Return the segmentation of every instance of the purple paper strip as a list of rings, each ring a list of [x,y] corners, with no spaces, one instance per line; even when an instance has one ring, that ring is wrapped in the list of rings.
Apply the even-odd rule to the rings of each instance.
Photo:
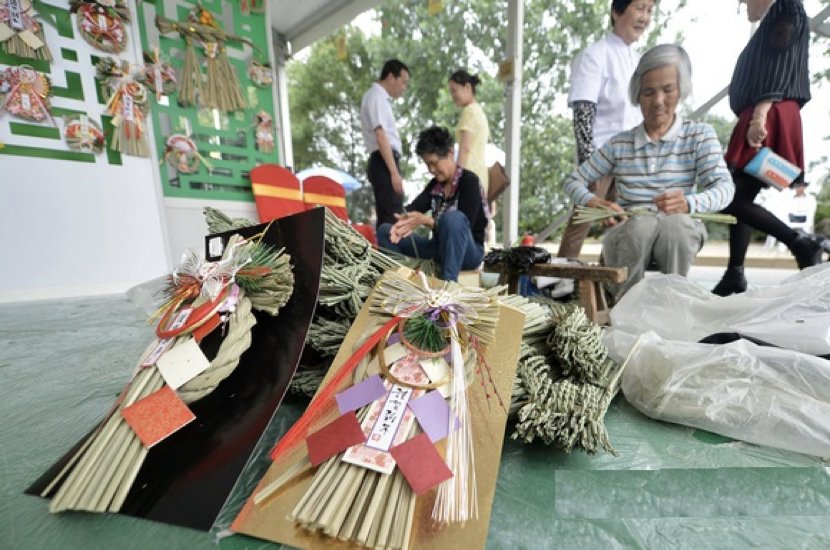
[[[376,400],[385,395],[387,391],[379,375],[376,374],[342,392],[338,393],[335,397],[341,414],[356,410]]]
[[[445,400],[437,390],[433,390],[422,396],[409,402],[409,406],[415,415],[421,427],[433,443],[448,436],[448,424],[450,412],[450,408]],[[458,421],[456,418],[455,423],[456,430],[458,427]]]
[[[400,334],[396,331],[390,335],[387,341],[387,345],[390,346],[400,342]]]

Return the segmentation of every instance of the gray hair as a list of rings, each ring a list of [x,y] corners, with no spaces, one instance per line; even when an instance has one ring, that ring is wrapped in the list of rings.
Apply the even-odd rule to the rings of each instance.
[[[680,101],[684,100],[691,93],[692,87],[691,79],[692,73],[691,62],[687,53],[681,46],[673,44],[660,44],[647,51],[641,58],[630,81],[629,90],[629,97],[632,105],[638,105],[643,76],[649,71],[667,66],[674,66],[677,70]]]

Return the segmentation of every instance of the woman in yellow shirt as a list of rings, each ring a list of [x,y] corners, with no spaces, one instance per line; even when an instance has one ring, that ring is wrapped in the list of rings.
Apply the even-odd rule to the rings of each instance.
[[[458,147],[458,154],[457,163],[478,176],[485,196],[487,196],[489,181],[488,169],[485,160],[485,149],[489,139],[489,126],[484,112],[480,104],[476,101],[475,92],[480,80],[477,75],[471,75],[463,69],[455,71],[450,77],[448,84],[451,97],[455,105],[462,108],[461,114],[455,136]],[[488,227],[488,242],[494,235],[493,228]]]

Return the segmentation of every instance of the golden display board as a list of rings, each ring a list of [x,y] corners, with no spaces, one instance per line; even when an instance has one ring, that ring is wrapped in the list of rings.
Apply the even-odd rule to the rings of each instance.
[[[507,413],[493,394],[489,396],[478,375],[468,386],[469,411],[472,421],[478,501],[478,517],[461,524],[440,525],[430,518],[437,491],[432,489],[416,499],[409,548],[481,548],[485,546],[503,443]],[[308,460],[304,444],[298,447],[272,464],[232,526],[233,531],[260,538],[304,548],[317,548],[356,547],[353,543],[342,542],[315,532],[303,530],[286,518],[311,483],[311,474],[306,468],[306,475],[297,476],[269,498],[255,505],[254,498],[260,490],[289,472],[299,469]],[[524,317],[523,312],[500,304],[495,333],[495,342],[488,347],[484,357],[491,369],[494,386],[505,407],[509,405],[519,353]],[[368,305],[364,304],[318,392],[322,392],[337,370],[350,356],[357,340],[378,317],[370,313]],[[309,434],[337,417],[336,407],[334,413],[321,418],[310,429]],[[350,379],[339,392],[351,383]],[[444,445],[438,445],[442,454]]]

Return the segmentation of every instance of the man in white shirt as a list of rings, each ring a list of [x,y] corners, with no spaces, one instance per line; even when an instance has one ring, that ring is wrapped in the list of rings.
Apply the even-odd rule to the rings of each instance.
[[[403,183],[399,168],[399,161],[402,150],[401,140],[397,130],[391,104],[392,100],[401,97],[405,91],[409,80],[409,68],[399,60],[391,59],[384,63],[380,77],[363,96],[360,114],[363,137],[369,158],[367,170],[367,175],[374,191],[376,215],[376,226],[386,223],[396,223],[395,214],[402,213],[403,203]]]

